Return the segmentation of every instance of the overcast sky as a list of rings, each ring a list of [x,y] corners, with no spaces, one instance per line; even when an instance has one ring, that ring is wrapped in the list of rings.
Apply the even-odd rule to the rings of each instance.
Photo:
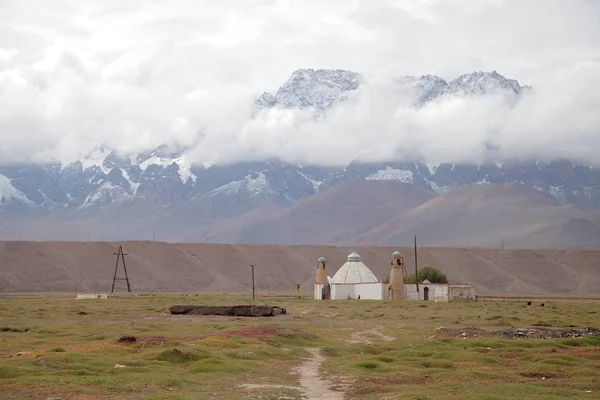
[[[0,155],[6,162],[54,157],[64,160],[76,158],[96,145],[105,144],[124,151],[135,151],[175,140],[186,144],[198,141],[198,131],[205,132],[194,154],[201,161],[216,161],[242,156],[250,149],[262,149],[266,155],[307,162],[329,159],[342,163],[351,160],[354,152],[376,159],[399,151],[416,152],[431,161],[457,161],[482,158],[486,144],[494,144],[502,156],[548,154],[594,161],[600,145],[600,3],[596,0],[355,0],[221,0],[217,1],[87,0],[0,0]],[[375,80],[404,75],[436,74],[446,79],[477,70],[494,71],[535,87],[537,92],[515,107],[499,99],[473,100],[437,105],[418,111],[395,106],[399,99],[372,95],[319,123],[303,122],[305,116],[291,111],[288,116],[272,112],[250,119],[252,99],[264,91],[274,92],[298,68],[337,68],[357,71]]]

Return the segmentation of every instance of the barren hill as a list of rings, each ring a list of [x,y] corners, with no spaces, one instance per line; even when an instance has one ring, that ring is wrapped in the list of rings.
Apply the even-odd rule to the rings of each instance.
[[[445,193],[402,214],[352,241],[364,245],[380,244],[385,245],[410,243],[414,235],[418,236],[423,246],[473,247],[498,248],[503,246],[510,248],[543,249],[561,248],[580,249],[600,249],[600,213],[596,211],[583,210],[570,205],[560,205],[554,199],[531,188],[518,184],[495,184],[493,185],[475,185],[464,187]]]
[[[124,248],[133,291],[248,291],[251,287],[250,263],[255,263],[256,285],[259,291],[293,291],[296,282],[301,283],[304,293],[312,293],[314,278],[314,266],[318,257],[325,256],[329,261],[329,275],[333,275],[353,249],[358,251],[365,263],[381,278],[389,274],[390,255],[395,248],[371,247],[280,246],[256,245],[178,244],[155,242],[129,242],[117,243],[95,242],[0,242],[0,292],[89,292],[109,290],[114,270],[115,252],[121,243]],[[422,248],[419,252],[419,265],[434,265],[446,272],[452,282],[473,282],[479,292],[504,292],[571,293],[588,294],[600,292],[600,278],[598,274],[600,251],[569,250],[565,251],[498,250],[435,248]],[[409,271],[414,264],[411,248],[402,248]],[[124,289],[124,282],[118,282],[120,291]]]
[[[432,247],[460,247],[550,249],[600,249],[600,211],[580,209],[571,204],[561,205],[553,197],[521,184],[480,184],[458,188],[439,195],[415,185],[389,180],[353,180],[337,184],[291,204],[283,204],[276,198],[245,200],[233,192],[221,197],[198,197],[178,205],[165,206],[146,199],[110,205],[100,209],[58,210],[50,214],[4,218],[0,227],[0,240],[21,239],[39,241],[57,240],[86,241],[157,240],[171,242],[233,243],[238,244],[408,246],[416,233],[421,245]]]
[[[264,207],[241,216],[212,225],[200,232],[187,232],[174,240],[226,243],[263,244],[275,243],[280,244],[336,244],[355,237],[384,223],[397,214],[407,211],[435,197],[433,192],[408,184],[396,181],[352,181],[342,183],[322,191],[287,208]]]

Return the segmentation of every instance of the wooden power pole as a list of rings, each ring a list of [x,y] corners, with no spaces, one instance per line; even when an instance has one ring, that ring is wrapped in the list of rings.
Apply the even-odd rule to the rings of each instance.
[[[250,264],[251,268],[252,276],[252,294],[254,300],[255,298],[255,287],[254,270],[254,264]]]
[[[123,252],[122,246],[119,246],[118,252],[113,254],[117,256],[115,269],[113,279],[111,290],[111,294],[112,293],[114,292],[115,284],[116,280],[125,280],[127,284],[127,288],[128,292],[131,292],[130,283],[128,277],[125,260],[124,256],[129,254]],[[125,277],[123,278],[117,278],[118,267],[119,263],[119,259],[121,259],[122,260]]]
[[[418,263],[417,244],[417,238],[415,234],[414,239],[414,246],[415,266],[415,276],[417,295],[418,293],[418,299],[420,300],[419,284],[418,280]]]

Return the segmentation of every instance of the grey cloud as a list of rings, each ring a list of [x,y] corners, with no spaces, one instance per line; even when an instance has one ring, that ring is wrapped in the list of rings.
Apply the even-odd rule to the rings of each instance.
[[[502,157],[537,155],[596,161],[593,148],[600,148],[599,94],[594,89],[600,82],[600,3],[582,0],[541,2],[530,0],[484,2],[462,1],[313,1],[291,2],[233,0],[205,3],[189,0],[180,0],[164,3],[142,0],[98,3],[87,0],[62,0],[49,3],[30,0],[0,1],[0,54],[12,54],[0,59],[0,154],[5,161],[37,160],[55,157],[64,160],[76,159],[96,145],[108,145],[124,151],[141,151],[169,141],[192,145],[203,135],[192,154],[200,161],[223,161],[251,157],[279,156],[293,161],[343,163],[356,158],[375,160],[416,154],[433,161],[475,160],[492,155]],[[297,68],[343,68],[363,73],[368,79],[359,98],[335,108],[324,121],[314,122],[306,110],[270,110],[253,115],[253,99],[264,91],[274,92]],[[450,100],[420,109],[406,108],[400,95],[389,90],[390,79],[406,74],[437,74],[447,79],[476,70],[496,70],[536,89],[516,106],[502,98]]]

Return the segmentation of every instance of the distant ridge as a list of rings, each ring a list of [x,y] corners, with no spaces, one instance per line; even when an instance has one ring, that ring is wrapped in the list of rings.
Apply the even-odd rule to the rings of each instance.
[[[150,291],[250,291],[252,283],[248,263],[255,263],[256,287],[259,291],[295,292],[295,282],[301,283],[304,294],[313,292],[315,261],[325,255],[329,262],[328,267],[333,273],[345,262],[349,253],[356,249],[364,263],[381,279],[389,274],[391,254],[397,247],[277,246],[253,245],[175,244],[148,241],[111,243],[101,242],[0,242],[0,292],[104,292],[110,289],[114,267],[114,253],[120,244],[126,253],[128,274],[133,292]],[[597,269],[600,264],[600,251],[502,250],[435,248],[420,247],[419,252],[419,265],[435,265],[445,272],[452,282],[472,282],[478,292],[501,293],[595,294],[600,293],[600,276]],[[407,266],[415,265],[411,247],[398,249],[403,252]]]
[[[395,218],[352,241],[365,245],[377,242],[382,245],[389,245],[393,243],[409,243],[415,233],[421,238],[421,244],[425,246],[434,246],[465,247],[469,245],[487,248],[498,248],[549,249],[553,248],[572,249],[598,249],[600,245],[600,212],[584,210],[567,205],[560,205],[552,198],[534,189],[519,184],[473,185],[450,191],[399,215]]]

